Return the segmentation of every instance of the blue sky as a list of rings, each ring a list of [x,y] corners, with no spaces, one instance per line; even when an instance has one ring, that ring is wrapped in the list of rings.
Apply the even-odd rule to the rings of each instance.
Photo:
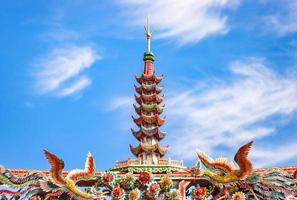
[[[197,159],[195,151],[199,149],[215,157],[227,156],[231,159],[239,146],[251,140],[255,142],[250,156],[256,167],[297,165],[297,114],[297,0],[257,0],[250,1],[236,0],[206,0],[202,1],[188,0],[163,0],[155,2],[144,0],[112,0],[38,1],[28,0],[26,1],[2,1],[0,11],[0,59],[0,128],[1,140],[0,163],[7,168],[48,169],[48,164],[43,155],[43,149],[47,149],[57,154],[65,160],[67,169],[83,167],[84,161],[88,151],[92,152],[95,158],[98,170],[103,170],[114,166],[115,161],[133,157],[127,145],[138,143],[130,132],[130,127],[135,127],[129,115],[133,114],[134,74],[140,74],[143,68],[142,57],[146,47],[143,26],[149,14],[153,31],[152,50],[156,57],[155,67],[158,74],[164,74],[164,87],[167,121],[162,129],[168,133],[162,144],[170,144],[168,156],[174,159],[183,159],[188,166],[193,166]]]

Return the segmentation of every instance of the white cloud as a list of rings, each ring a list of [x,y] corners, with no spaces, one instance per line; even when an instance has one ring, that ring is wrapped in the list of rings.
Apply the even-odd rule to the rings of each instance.
[[[172,154],[185,159],[196,159],[195,150],[199,148],[206,152],[216,156],[224,156],[217,153],[219,148],[224,148],[235,151],[238,146],[248,141],[265,139],[269,136],[276,133],[277,122],[272,125],[265,124],[265,120],[271,117],[276,116],[284,117],[288,116],[297,110],[297,80],[285,75],[281,75],[268,68],[264,60],[258,59],[246,59],[248,60],[234,62],[230,65],[230,69],[233,74],[232,79],[228,81],[210,82],[208,86],[203,88],[193,88],[182,93],[175,93],[167,100],[167,111],[168,115],[171,119],[170,129],[170,133]],[[296,154],[286,153],[286,150],[280,149],[280,154],[284,153],[283,159],[273,158],[269,155],[265,157],[263,152],[267,152],[273,149],[258,149],[254,154],[255,158],[263,158],[257,161],[258,165],[265,164],[275,164],[297,155]]]
[[[254,146],[254,150],[251,151],[251,157],[252,157],[254,161],[254,165],[259,167],[266,166],[274,166],[282,162],[287,161],[295,157],[297,157],[297,152],[296,150],[297,146],[297,142],[294,141],[289,144],[286,144],[278,146],[271,146],[267,148],[255,147]]]
[[[77,92],[83,89],[92,82],[85,76],[77,81],[79,82],[74,82],[72,86],[68,85],[66,89],[64,85],[77,77],[87,69],[91,67],[94,62],[100,58],[92,48],[87,46],[69,46],[67,47],[54,49],[46,55],[38,59],[35,64],[37,71],[35,74],[36,78],[36,82],[35,86],[40,94],[44,94],[53,93],[59,95],[66,96]]]
[[[25,101],[24,104],[27,108],[33,108],[35,106],[32,102],[28,101]]]
[[[91,80],[88,78],[84,76],[83,77],[79,77],[79,79],[74,83],[70,86],[66,88],[63,89],[60,93],[61,96],[66,96],[70,95],[74,93],[76,93],[84,89],[90,85],[91,84]]]
[[[297,1],[293,1],[289,0],[290,1],[279,1],[279,7],[285,6],[284,7],[284,9],[279,9],[283,12],[278,12],[275,14],[266,17],[267,27],[268,29],[273,31],[279,36],[283,36],[297,32]]]
[[[81,36],[79,32],[69,29],[67,29],[59,27],[56,27],[51,30],[47,32],[43,33],[40,35],[41,39],[45,40],[46,41],[50,41],[52,42],[53,40],[57,41],[61,41],[78,40]]]
[[[121,96],[123,97],[118,97],[114,99],[110,102],[109,103],[109,104],[106,109],[106,111],[114,111],[118,109],[132,107],[133,102],[133,98],[131,97],[127,97]]]
[[[194,43],[210,35],[225,34],[228,30],[227,23],[227,16],[222,13],[227,9],[234,8],[239,4],[239,0],[199,0],[201,1],[193,0],[161,0],[157,1],[141,0],[119,0],[123,8],[128,24],[134,26],[141,27],[145,24],[146,18],[149,14],[152,24],[158,38],[165,38],[176,39],[179,44]]]

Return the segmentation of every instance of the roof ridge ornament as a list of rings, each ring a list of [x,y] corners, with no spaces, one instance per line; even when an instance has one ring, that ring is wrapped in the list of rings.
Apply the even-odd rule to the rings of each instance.
[[[151,52],[150,43],[151,34],[149,20],[149,16],[147,16],[147,25],[144,27],[147,40],[147,52]]]

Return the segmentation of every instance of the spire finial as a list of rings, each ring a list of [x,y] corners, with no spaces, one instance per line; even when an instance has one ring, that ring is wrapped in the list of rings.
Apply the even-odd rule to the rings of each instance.
[[[145,29],[147,40],[147,52],[150,52],[151,51],[150,46],[150,42],[151,34],[150,29],[149,18],[147,15],[147,26],[146,24]]]

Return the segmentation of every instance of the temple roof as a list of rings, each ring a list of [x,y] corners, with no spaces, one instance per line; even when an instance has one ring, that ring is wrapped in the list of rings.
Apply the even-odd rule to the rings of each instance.
[[[140,77],[135,76],[136,81],[140,84],[141,84],[145,81],[151,81],[158,84],[158,83],[162,81],[163,77],[163,75],[159,76],[154,75],[156,74],[151,75],[147,75],[143,73]]]
[[[142,94],[145,92],[149,92],[150,91],[154,92],[158,94],[162,92],[163,87],[158,87],[155,83],[153,84],[141,84],[141,86],[137,87],[138,86],[134,85],[136,92],[141,95]]]
[[[138,104],[141,105],[141,104],[149,101],[154,102],[158,104],[162,102],[164,97],[164,95],[160,96],[159,96],[156,94],[152,94],[148,95],[144,94],[139,95],[141,96],[136,96],[135,94],[135,98]]]
[[[136,156],[137,156],[141,153],[145,152],[147,153],[151,153],[156,152],[154,153],[159,153],[161,157],[165,155],[168,149],[168,145],[167,147],[161,147],[159,143],[153,145],[142,143],[138,143],[140,144],[136,147],[132,147],[134,146],[130,145],[130,149],[132,153]]]
[[[133,134],[139,141],[144,137],[151,136],[155,136],[158,141],[162,140],[165,137],[166,133],[161,131],[160,131],[158,126],[154,126],[149,128],[142,126],[141,127],[138,131],[136,131],[133,129],[131,129],[131,130]]]
[[[134,103],[133,105],[137,114],[141,115],[142,114],[142,110],[145,111],[152,111],[156,114],[161,114],[163,112],[165,105],[161,106],[157,104],[149,104],[151,105],[146,104],[142,104],[139,106],[137,107]]]
[[[152,123],[157,125],[158,126],[162,126],[164,123],[166,119],[166,116],[162,118],[159,117],[159,115],[155,115],[149,116],[142,114],[141,115],[139,118],[135,118],[133,115],[132,117],[134,121],[138,126],[141,126],[145,123],[143,122],[151,124]]]

